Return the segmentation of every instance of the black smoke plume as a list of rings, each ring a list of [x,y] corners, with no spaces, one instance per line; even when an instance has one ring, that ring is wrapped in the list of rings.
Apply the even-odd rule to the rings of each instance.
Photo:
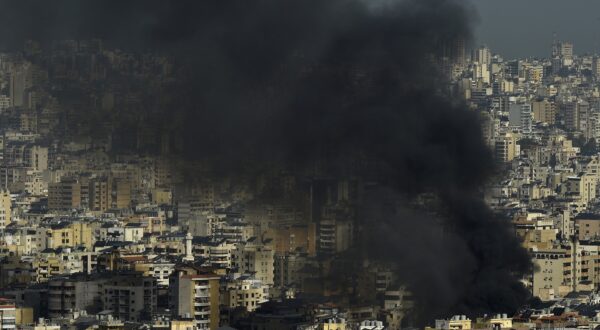
[[[510,229],[507,220],[492,213],[479,197],[480,189],[494,168],[490,153],[483,144],[477,114],[448,96],[447,80],[439,68],[453,59],[455,45],[469,40],[473,13],[465,3],[457,0],[244,0],[166,1],[150,0],[0,1],[0,39],[8,49],[30,38],[46,44],[55,39],[102,38],[116,47],[136,51],[153,51],[173,58],[177,79],[147,91],[144,108],[110,117],[116,126],[150,129],[158,147],[166,135],[173,157],[189,162],[208,161],[214,169],[226,172],[243,170],[249,164],[276,163],[287,169],[306,169],[316,160],[326,159],[322,175],[358,175],[387,188],[372,194],[363,213],[362,234],[358,244],[370,258],[397,262],[399,277],[411,287],[426,318],[454,313],[513,312],[528,296],[519,279],[529,268],[529,259]],[[426,193],[437,199],[435,215],[395,205],[397,200],[411,200]],[[107,119],[102,114],[86,117]]]

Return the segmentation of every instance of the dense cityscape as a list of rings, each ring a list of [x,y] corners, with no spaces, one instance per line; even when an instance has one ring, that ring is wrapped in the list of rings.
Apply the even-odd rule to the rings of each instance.
[[[184,30],[193,30],[179,46],[170,43],[127,49],[111,38],[25,39],[14,49],[0,52],[0,330],[111,330],[282,329],[315,330],[600,328],[600,54],[578,54],[576,44],[555,37],[546,58],[506,59],[489,46],[472,46],[467,25],[461,23],[463,9],[451,1],[437,0],[404,17],[405,9],[419,6],[407,0],[408,4],[382,13],[313,3],[329,15],[302,14],[325,32],[321,35],[307,27],[298,32],[294,16],[274,19],[286,41],[270,25],[262,26],[279,7],[266,1],[263,16],[241,24],[238,12],[220,17],[224,24],[205,34],[206,26],[175,12]],[[173,21],[160,16],[152,32],[166,39],[181,35]],[[334,13],[358,25],[330,21]],[[266,43],[246,43],[247,35],[260,40],[265,34]],[[229,7],[201,7],[210,14]],[[442,21],[425,28],[414,22]],[[312,47],[322,38],[333,46]]]

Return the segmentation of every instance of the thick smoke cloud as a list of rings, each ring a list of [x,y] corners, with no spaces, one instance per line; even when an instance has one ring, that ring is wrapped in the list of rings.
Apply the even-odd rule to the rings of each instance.
[[[367,231],[360,250],[365,251],[371,260],[395,260],[398,267],[398,275],[401,282],[412,288],[417,302],[416,323],[427,322],[429,317],[446,315],[453,313],[479,316],[491,312],[512,312],[528,298],[529,293],[514,277],[529,270],[527,253],[521,248],[517,239],[506,225],[506,220],[492,213],[482,201],[472,196],[449,197],[441,201],[442,205],[432,206],[428,203],[429,209],[407,207],[407,203],[397,193],[386,188],[377,187],[367,194],[364,212],[365,225],[373,229]]]
[[[470,38],[472,12],[459,0],[419,0],[379,1],[331,0],[131,1],[0,1],[0,40],[8,49],[29,38],[48,43],[54,39],[100,37],[118,47],[142,51],[150,50],[171,56],[179,69],[177,81],[158,90],[141,112],[127,115],[137,125],[149,126],[158,138],[167,134],[175,154],[186,161],[212,160],[213,167],[225,170],[243,170],[247,164],[276,163],[288,168],[305,169],[316,160],[327,159],[326,175],[353,174],[377,181],[388,189],[374,194],[363,213],[361,245],[371,258],[396,261],[400,276],[411,287],[427,318],[454,312],[512,312],[528,297],[518,278],[529,270],[529,258],[509,229],[507,221],[494,215],[479,198],[479,189],[494,168],[490,153],[483,144],[477,115],[447,96],[446,80],[439,70],[440,60],[451,55],[452,45]],[[387,200],[410,199],[423,193],[434,194],[438,200],[437,216],[404,207],[387,207]]]

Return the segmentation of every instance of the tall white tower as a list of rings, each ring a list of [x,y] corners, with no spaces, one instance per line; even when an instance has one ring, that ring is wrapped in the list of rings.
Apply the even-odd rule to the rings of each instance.
[[[185,257],[182,259],[185,261],[194,261],[194,258],[192,250],[192,242],[193,236],[188,232],[185,237]]]

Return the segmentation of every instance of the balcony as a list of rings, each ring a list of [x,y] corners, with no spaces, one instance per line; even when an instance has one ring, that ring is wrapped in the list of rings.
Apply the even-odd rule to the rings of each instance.
[[[194,305],[195,307],[202,306],[208,306],[210,305],[210,301],[208,297],[204,297],[200,298],[196,298],[194,301]]]
[[[208,316],[210,313],[210,309],[206,308],[197,309],[195,308],[194,310],[194,314],[196,317],[201,316]]]

